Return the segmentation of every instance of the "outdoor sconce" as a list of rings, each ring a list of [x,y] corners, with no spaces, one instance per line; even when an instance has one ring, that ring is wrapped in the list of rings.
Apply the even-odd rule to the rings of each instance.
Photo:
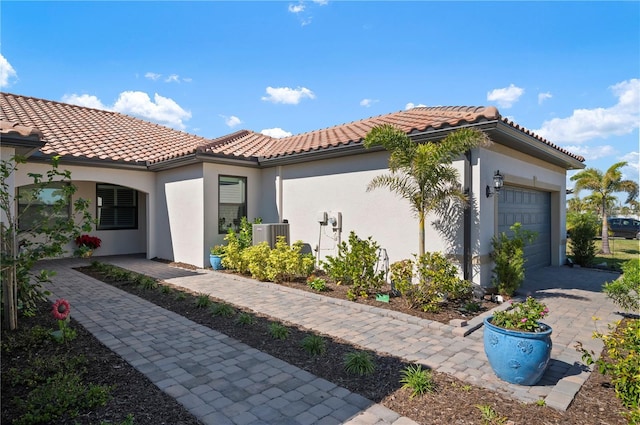
[[[490,197],[494,194],[495,194],[499,193],[504,183],[504,177],[500,174],[498,169],[493,177],[493,187],[492,187],[488,185],[486,187],[486,198]]]

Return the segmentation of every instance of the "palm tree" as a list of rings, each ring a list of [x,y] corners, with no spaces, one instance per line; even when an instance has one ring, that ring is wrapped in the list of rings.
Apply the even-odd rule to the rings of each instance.
[[[602,254],[610,254],[608,234],[607,212],[610,200],[614,193],[621,192],[626,192],[628,197],[625,203],[633,201],[638,196],[638,184],[630,180],[622,180],[622,173],[620,169],[628,164],[626,162],[619,162],[614,164],[603,174],[600,170],[593,168],[587,168],[571,177],[571,180],[576,182],[575,186],[575,190],[587,189],[592,191],[591,198],[600,202],[600,209],[602,213]]]
[[[457,171],[450,165],[453,160],[472,148],[489,143],[489,138],[481,131],[470,129],[461,129],[451,133],[445,138],[438,142],[415,143],[405,132],[389,124],[373,128],[364,139],[364,147],[381,146],[390,152],[388,167],[391,173],[377,176],[368,184],[367,192],[376,188],[385,187],[409,201],[412,210],[417,216],[419,224],[419,256],[425,254],[425,220],[428,213],[443,207],[449,202],[466,202],[467,198],[460,184]]]

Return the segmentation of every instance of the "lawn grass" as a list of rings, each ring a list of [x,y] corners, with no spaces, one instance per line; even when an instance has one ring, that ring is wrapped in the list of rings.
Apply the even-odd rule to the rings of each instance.
[[[605,255],[601,253],[602,242],[599,238],[595,241],[596,247],[596,256],[594,260],[595,265],[606,263],[608,268],[612,268],[617,270],[621,270],[622,264],[628,260],[637,258],[640,254],[640,241],[636,240],[631,240],[619,238],[609,238],[609,245],[611,254]]]

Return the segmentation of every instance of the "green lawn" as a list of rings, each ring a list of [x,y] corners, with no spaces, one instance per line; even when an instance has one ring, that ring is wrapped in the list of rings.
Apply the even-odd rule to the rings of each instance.
[[[608,266],[617,270],[621,270],[621,266],[625,261],[638,258],[640,254],[640,241],[636,240],[630,240],[619,238],[610,238],[608,243],[612,254],[606,255],[600,253],[602,244],[602,241],[599,239],[595,241],[596,245],[596,256],[594,262],[596,265],[606,262]]]

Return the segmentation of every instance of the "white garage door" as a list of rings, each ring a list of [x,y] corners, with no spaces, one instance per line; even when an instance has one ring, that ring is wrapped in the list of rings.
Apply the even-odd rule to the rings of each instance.
[[[532,269],[547,266],[551,264],[550,230],[550,193],[506,186],[499,192],[498,215],[499,232],[505,232],[511,236],[510,226],[517,222],[521,223],[523,229],[537,232],[537,237],[534,243],[525,247],[526,269]]]

